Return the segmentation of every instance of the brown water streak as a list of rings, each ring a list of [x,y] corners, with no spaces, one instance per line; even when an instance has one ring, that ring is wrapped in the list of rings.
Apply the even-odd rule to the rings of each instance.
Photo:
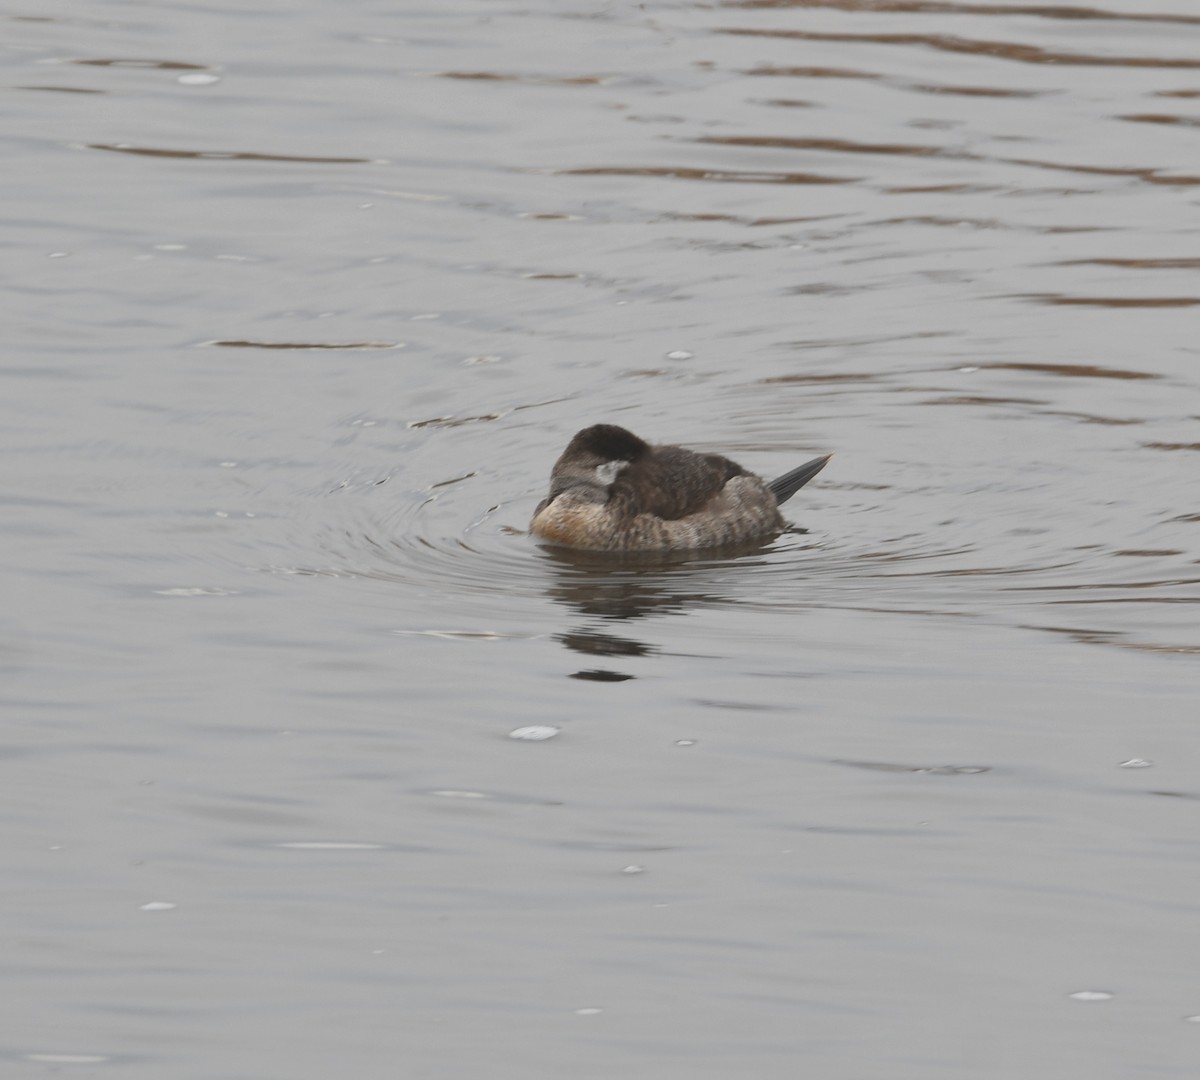
[[[878,373],[841,373],[837,374],[816,374],[777,376],[759,380],[764,384],[810,384],[833,383],[870,382],[879,378]]]
[[[1143,68],[1200,69],[1200,59],[1103,56],[1083,53],[1053,52],[1026,44],[968,39],[952,35],[894,34],[858,34],[789,30],[773,30],[750,28],[718,28],[714,33],[737,36],[780,38],[794,40],[922,46],[948,52],[990,56],[1024,63],[1085,66],[1109,66]]]
[[[1011,5],[953,3],[946,0],[722,0],[722,7],[750,9],[825,9],[860,12],[940,14],[996,16],[1030,16],[1050,19],[1071,20],[1138,21],[1191,25],[1200,24],[1200,16],[1153,13],[1114,12],[1096,8],[1055,5]]]
[[[1155,124],[1200,127],[1200,118],[1182,116],[1170,114],[1127,114],[1117,117],[1124,121]]]
[[[1009,404],[1020,405],[1032,405],[1036,406],[1050,404],[1044,400],[1009,397],[998,397],[979,395],[958,395],[926,400],[920,403],[924,405],[1005,405]]]
[[[1141,259],[1119,258],[1094,258],[1090,259],[1063,260],[1050,264],[1063,266],[1072,265],[1091,265],[1141,269],[1200,269],[1200,258],[1151,258]]]
[[[1168,186],[1200,186],[1200,176],[1178,175],[1160,175],[1160,170],[1155,168],[1122,167],[1075,165],[1042,161],[1034,159],[998,158],[998,162],[1061,171],[1065,171],[1093,175],[1128,176],[1150,183]]]
[[[340,157],[266,154],[251,152],[192,151],[131,146],[126,144],[85,144],[88,149],[155,157],[170,158],[217,160],[237,160],[275,162],[349,164],[378,164],[380,159]]]
[[[91,66],[105,66],[168,70],[201,71],[210,70],[207,65],[173,61],[164,61],[133,59],[70,58],[59,62],[78,65]]]
[[[889,154],[905,156],[920,156],[959,159],[974,159],[974,155],[946,150],[944,147],[913,144],[882,144],[853,142],[848,140],[820,138],[802,138],[759,136],[705,136],[693,141],[703,144],[838,152],[870,154]]]
[[[240,348],[251,348],[273,350],[377,350],[402,348],[401,342],[354,342],[332,343],[275,342],[248,340],[214,340],[202,343],[211,347]]]
[[[752,171],[717,170],[686,167],[586,167],[584,168],[555,170],[555,175],[606,176],[644,176],[729,183],[806,184],[845,184],[858,182],[861,178],[829,176],[811,173],[791,172],[784,173]]]
[[[478,71],[445,71],[436,73],[437,77],[460,80],[513,82],[540,85],[558,85],[569,86],[602,84],[609,80],[610,76],[573,76],[567,77],[539,76]]]
[[[1200,306],[1200,298],[1184,297],[1081,297],[1052,293],[1041,294],[1014,294],[1021,298],[1048,305],[1069,306],[1089,306],[1124,309],[1133,308],[1180,308]]]
[[[852,69],[805,66],[798,67],[792,66],[787,67],[764,65],[742,72],[744,75],[755,76],[809,78],[842,78],[875,79],[882,78],[880,74]]]
[[[979,86],[964,86],[921,84],[912,84],[910,88],[917,91],[936,94],[947,94],[978,97],[1019,98],[1033,98],[1043,96],[1050,91],[1005,89]]]
[[[1162,377],[1151,373],[1109,368],[1091,365],[1056,364],[1021,362],[999,362],[979,365],[983,369],[1022,371],[1072,377],[1101,378],[1128,380],[1143,380],[1158,379]]]

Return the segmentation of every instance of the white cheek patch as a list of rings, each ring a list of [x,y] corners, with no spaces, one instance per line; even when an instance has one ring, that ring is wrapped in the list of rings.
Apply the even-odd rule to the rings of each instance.
[[[611,485],[615,480],[619,474],[629,463],[624,460],[613,460],[604,463],[596,467],[596,473],[597,477],[602,484],[606,486]]]

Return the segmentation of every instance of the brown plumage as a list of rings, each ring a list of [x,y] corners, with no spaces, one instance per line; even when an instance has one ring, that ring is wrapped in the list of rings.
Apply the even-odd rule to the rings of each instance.
[[[777,507],[823,468],[830,455],[811,461],[769,483],[729,459],[670,445],[652,446],[620,426],[600,424],[578,431],[552,468],[550,491],[534,513],[530,531],[547,543],[601,551],[654,551],[691,550],[767,539],[785,526]]]

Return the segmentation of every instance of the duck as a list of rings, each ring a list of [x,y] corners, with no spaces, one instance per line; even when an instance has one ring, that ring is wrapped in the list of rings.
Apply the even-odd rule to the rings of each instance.
[[[551,469],[549,493],[537,506],[529,526],[532,534],[547,545],[603,552],[656,552],[693,551],[771,539],[786,526],[778,508],[822,470],[833,454],[820,456],[768,482],[724,456],[700,453],[677,445],[652,445],[621,426],[596,424],[577,431]]]

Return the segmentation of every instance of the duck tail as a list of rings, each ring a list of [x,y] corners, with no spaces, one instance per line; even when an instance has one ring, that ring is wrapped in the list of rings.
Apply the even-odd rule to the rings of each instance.
[[[782,475],[770,482],[768,486],[775,497],[777,504],[782,504],[786,501],[797,491],[821,471],[832,456],[828,454],[810,461]]]

